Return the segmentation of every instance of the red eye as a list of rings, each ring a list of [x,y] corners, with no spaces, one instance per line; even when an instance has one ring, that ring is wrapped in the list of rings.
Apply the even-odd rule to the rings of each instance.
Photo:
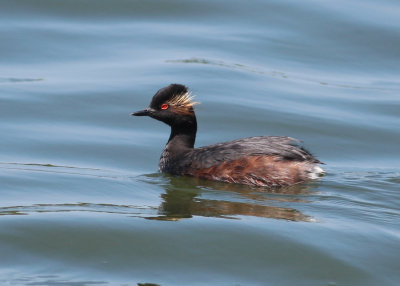
[[[167,104],[162,104],[161,107],[162,110],[165,110],[169,108],[169,105]]]

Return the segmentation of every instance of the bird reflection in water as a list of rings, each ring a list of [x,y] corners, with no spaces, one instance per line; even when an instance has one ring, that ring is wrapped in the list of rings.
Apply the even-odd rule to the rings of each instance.
[[[309,203],[313,193],[312,186],[303,184],[282,188],[268,189],[264,187],[251,187],[246,185],[230,184],[187,177],[174,177],[163,174],[153,174],[141,178],[147,183],[156,185],[161,188],[161,205],[158,201],[156,205],[148,206],[128,204],[118,204],[83,202],[75,203],[20,205],[16,206],[0,206],[0,215],[27,215],[33,213],[47,213],[62,212],[66,213],[77,212],[120,214],[155,220],[173,221],[196,216],[235,219],[245,216],[279,219],[291,221],[302,221],[311,222],[316,220],[311,217],[302,213],[299,208]]]
[[[166,192],[161,195],[163,201],[159,207],[158,216],[152,217],[146,219],[174,221],[195,216],[212,217],[235,219],[239,219],[239,216],[249,216],[278,219],[282,219],[292,221],[313,221],[313,218],[302,213],[298,210],[293,208],[275,206],[280,203],[310,203],[303,197],[310,194],[310,186],[306,185],[297,185],[285,188],[268,189],[261,187],[251,187],[244,185],[232,184],[228,184],[187,177],[173,177],[166,175],[154,175],[162,177],[158,184],[163,186]],[[219,197],[224,196],[225,200],[204,198],[208,196]],[[224,191],[229,192],[229,198],[225,196]],[[271,205],[266,205],[269,201]]]

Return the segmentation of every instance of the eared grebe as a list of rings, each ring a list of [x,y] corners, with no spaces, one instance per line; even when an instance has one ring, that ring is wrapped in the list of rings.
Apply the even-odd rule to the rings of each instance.
[[[135,116],[148,116],[161,121],[171,126],[171,133],[168,141],[162,153],[159,163],[159,171],[176,175],[185,175],[225,182],[272,187],[287,186],[318,178],[324,171],[317,165],[322,163],[315,158],[305,149],[294,144],[297,140],[289,137],[279,136],[262,136],[245,138],[217,144],[198,148],[194,148],[197,128],[197,122],[193,107],[196,103],[185,85],[172,84],[159,90],[153,97],[149,107],[143,110],[131,114]]]

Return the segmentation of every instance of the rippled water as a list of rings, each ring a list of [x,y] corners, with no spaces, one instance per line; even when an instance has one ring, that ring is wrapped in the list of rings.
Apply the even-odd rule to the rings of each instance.
[[[0,13],[0,213],[0,285],[13,285],[167,285],[398,285],[400,278],[400,152],[400,32],[399,3],[395,1],[208,1],[6,1],[2,2]],[[129,113],[146,107],[156,90],[173,82],[187,84],[201,104],[196,109],[199,126],[197,146],[248,136],[267,135],[286,135],[300,139],[325,165],[327,175],[317,181],[288,188],[271,190],[156,174],[158,159],[169,134],[167,126],[148,118],[132,118]]]

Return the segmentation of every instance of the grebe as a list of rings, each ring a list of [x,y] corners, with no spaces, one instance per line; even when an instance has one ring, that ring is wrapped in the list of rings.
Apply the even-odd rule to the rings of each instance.
[[[144,110],[132,113],[135,116],[148,116],[168,124],[171,128],[170,137],[162,153],[159,163],[159,172],[182,176],[192,176],[200,178],[231,183],[237,183],[258,186],[276,187],[287,186],[308,181],[317,178],[323,174],[324,170],[318,166],[321,162],[314,157],[302,147],[295,144],[298,140],[283,136],[262,136],[245,138],[198,148],[194,148],[197,129],[197,122],[193,107],[195,103],[187,87],[180,84],[171,84],[159,90],[153,97],[149,107]]]

